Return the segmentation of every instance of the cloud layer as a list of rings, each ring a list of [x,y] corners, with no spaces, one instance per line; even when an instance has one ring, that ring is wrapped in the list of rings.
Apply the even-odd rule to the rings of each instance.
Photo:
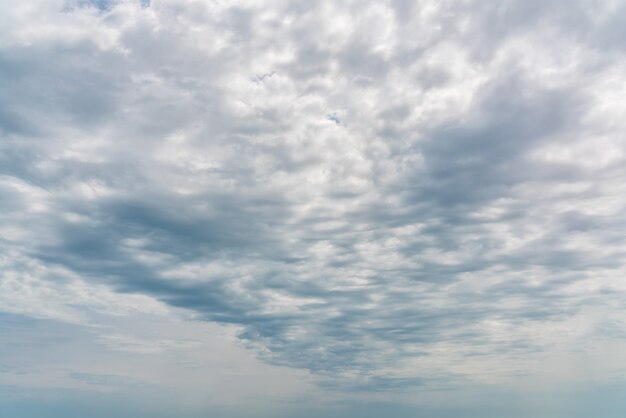
[[[154,313],[169,307],[186,309],[197,319],[238,326],[240,338],[266,362],[312,371],[323,388],[370,392],[415,387],[438,391],[464,385],[509,382],[527,375],[566,381],[579,371],[545,366],[556,358],[610,354],[624,340],[626,166],[624,153],[625,71],[623,32],[626,9],[620,2],[506,1],[494,4],[476,1],[299,2],[279,1],[173,1],[26,2],[2,6],[0,25],[0,310],[42,318],[79,323],[81,309]],[[103,335],[100,341],[142,350],[160,350],[164,345],[144,345],[121,335]],[[593,364],[602,380],[624,375],[626,363]],[[102,378],[76,373],[85,382]]]

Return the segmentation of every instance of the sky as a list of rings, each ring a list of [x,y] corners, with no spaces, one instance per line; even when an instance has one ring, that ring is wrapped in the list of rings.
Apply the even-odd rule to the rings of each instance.
[[[295,1],[287,0],[0,0],[0,418],[296,418],[553,418],[624,417],[626,407],[626,2],[617,0],[344,0]]]

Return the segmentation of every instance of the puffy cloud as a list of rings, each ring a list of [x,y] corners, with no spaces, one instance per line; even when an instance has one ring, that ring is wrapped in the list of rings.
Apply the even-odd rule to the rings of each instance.
[[[358,391],[383,391],[414,386],[437,390],[473,383],[509,382],[524,374],[543,376],[546,359],[581,349],[589,354],[609,350],[623,338],[624,209],[623,92],[625,63],[620,36],[624,9],[616,2],[504,2],[497,5],[471,1],[411,2],[221,2],[169,1],[24,2],[3,8],[0,65],[0,182],[2,274],[0,303],[4,311],[65,320],[76,317],[72,302],[87,308],[118,297],[141,311],[183,307],[199,319],[240,327],[240,338],[269,363],[311,370],[324,387]],[[105,334],[99,341],[126,351],[158,352],[175,343],[165,338],[149,344],[122,334]],[[102,381],[81,373],[79,381]],[[565,381],[572,376],[554,372]]]

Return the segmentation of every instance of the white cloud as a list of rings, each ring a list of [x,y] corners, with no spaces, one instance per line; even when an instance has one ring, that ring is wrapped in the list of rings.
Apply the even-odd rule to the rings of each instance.
[[[573,359],[615,352],[622,345],[621,323],[603,329],[603,318],[621,316],[624,234],[623,73],[625,62],[620,36],[623,7],[587,1],[505,2],[497,6],[475,2],[319,2],[307,5],[286,1],[254,2],[152,1],[149,7],[131,0],[111,2],[29,2],[1,6],[0,105],[0,207],[1,311],[99,327],[98,314],[174,318],[183,311],[199,320],[237,326],[242,340],[267,363],[311,371],[325,387],[364,392],[415,387],[435,390],[476,385],[515,384],[523,373],[530,382],[549,380],[544,366],[560,355]],[[172,336],[142,336],[122,326],[96,334],[95,340],[118,351],[159,355],[185,348]],[[588,375],[557,370],[558,382],[585,381]],[[609,367],[598,366],[599,380],[615,378]]]

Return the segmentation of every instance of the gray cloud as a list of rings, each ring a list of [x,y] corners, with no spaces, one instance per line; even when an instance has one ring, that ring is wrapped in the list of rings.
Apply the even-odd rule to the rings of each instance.
[[[94,7],[48,9],[49,34],[13,29],[0,51],[0,145],[2,249],[46,266],[61,267],[90,283],[109,286],[120,292],[148,294],[170,305],[191,310],[201,319],[241,326],[240,338],[270,363],[308,369],[322,377],[327,387],[358,391],[384,391],[412,385],[437,390],[471,381],[474,370],[458,368],[457,359],[488,357],[507,365],[494,375],[512,375],[508,361],[550,349],[552,343],[537,336],[532,327],[558,327],[580,314],[595,322],[603,307],[624,301],[618,278],[623,272],[623,146],[619,99],[605,115],[601,109],[611,92],[606,79],[620,76],[624,60],[617,37],[621,20],[592,2],[506,2],[498,6],[449,2],[418,5],[411,2],[300,5],[289,2],[229,6],[181,1],[140,5],[136,2],[90,2]],[[19,22],[40,17],[14,13]],[[436,359],[448,352],[445,367]]]

